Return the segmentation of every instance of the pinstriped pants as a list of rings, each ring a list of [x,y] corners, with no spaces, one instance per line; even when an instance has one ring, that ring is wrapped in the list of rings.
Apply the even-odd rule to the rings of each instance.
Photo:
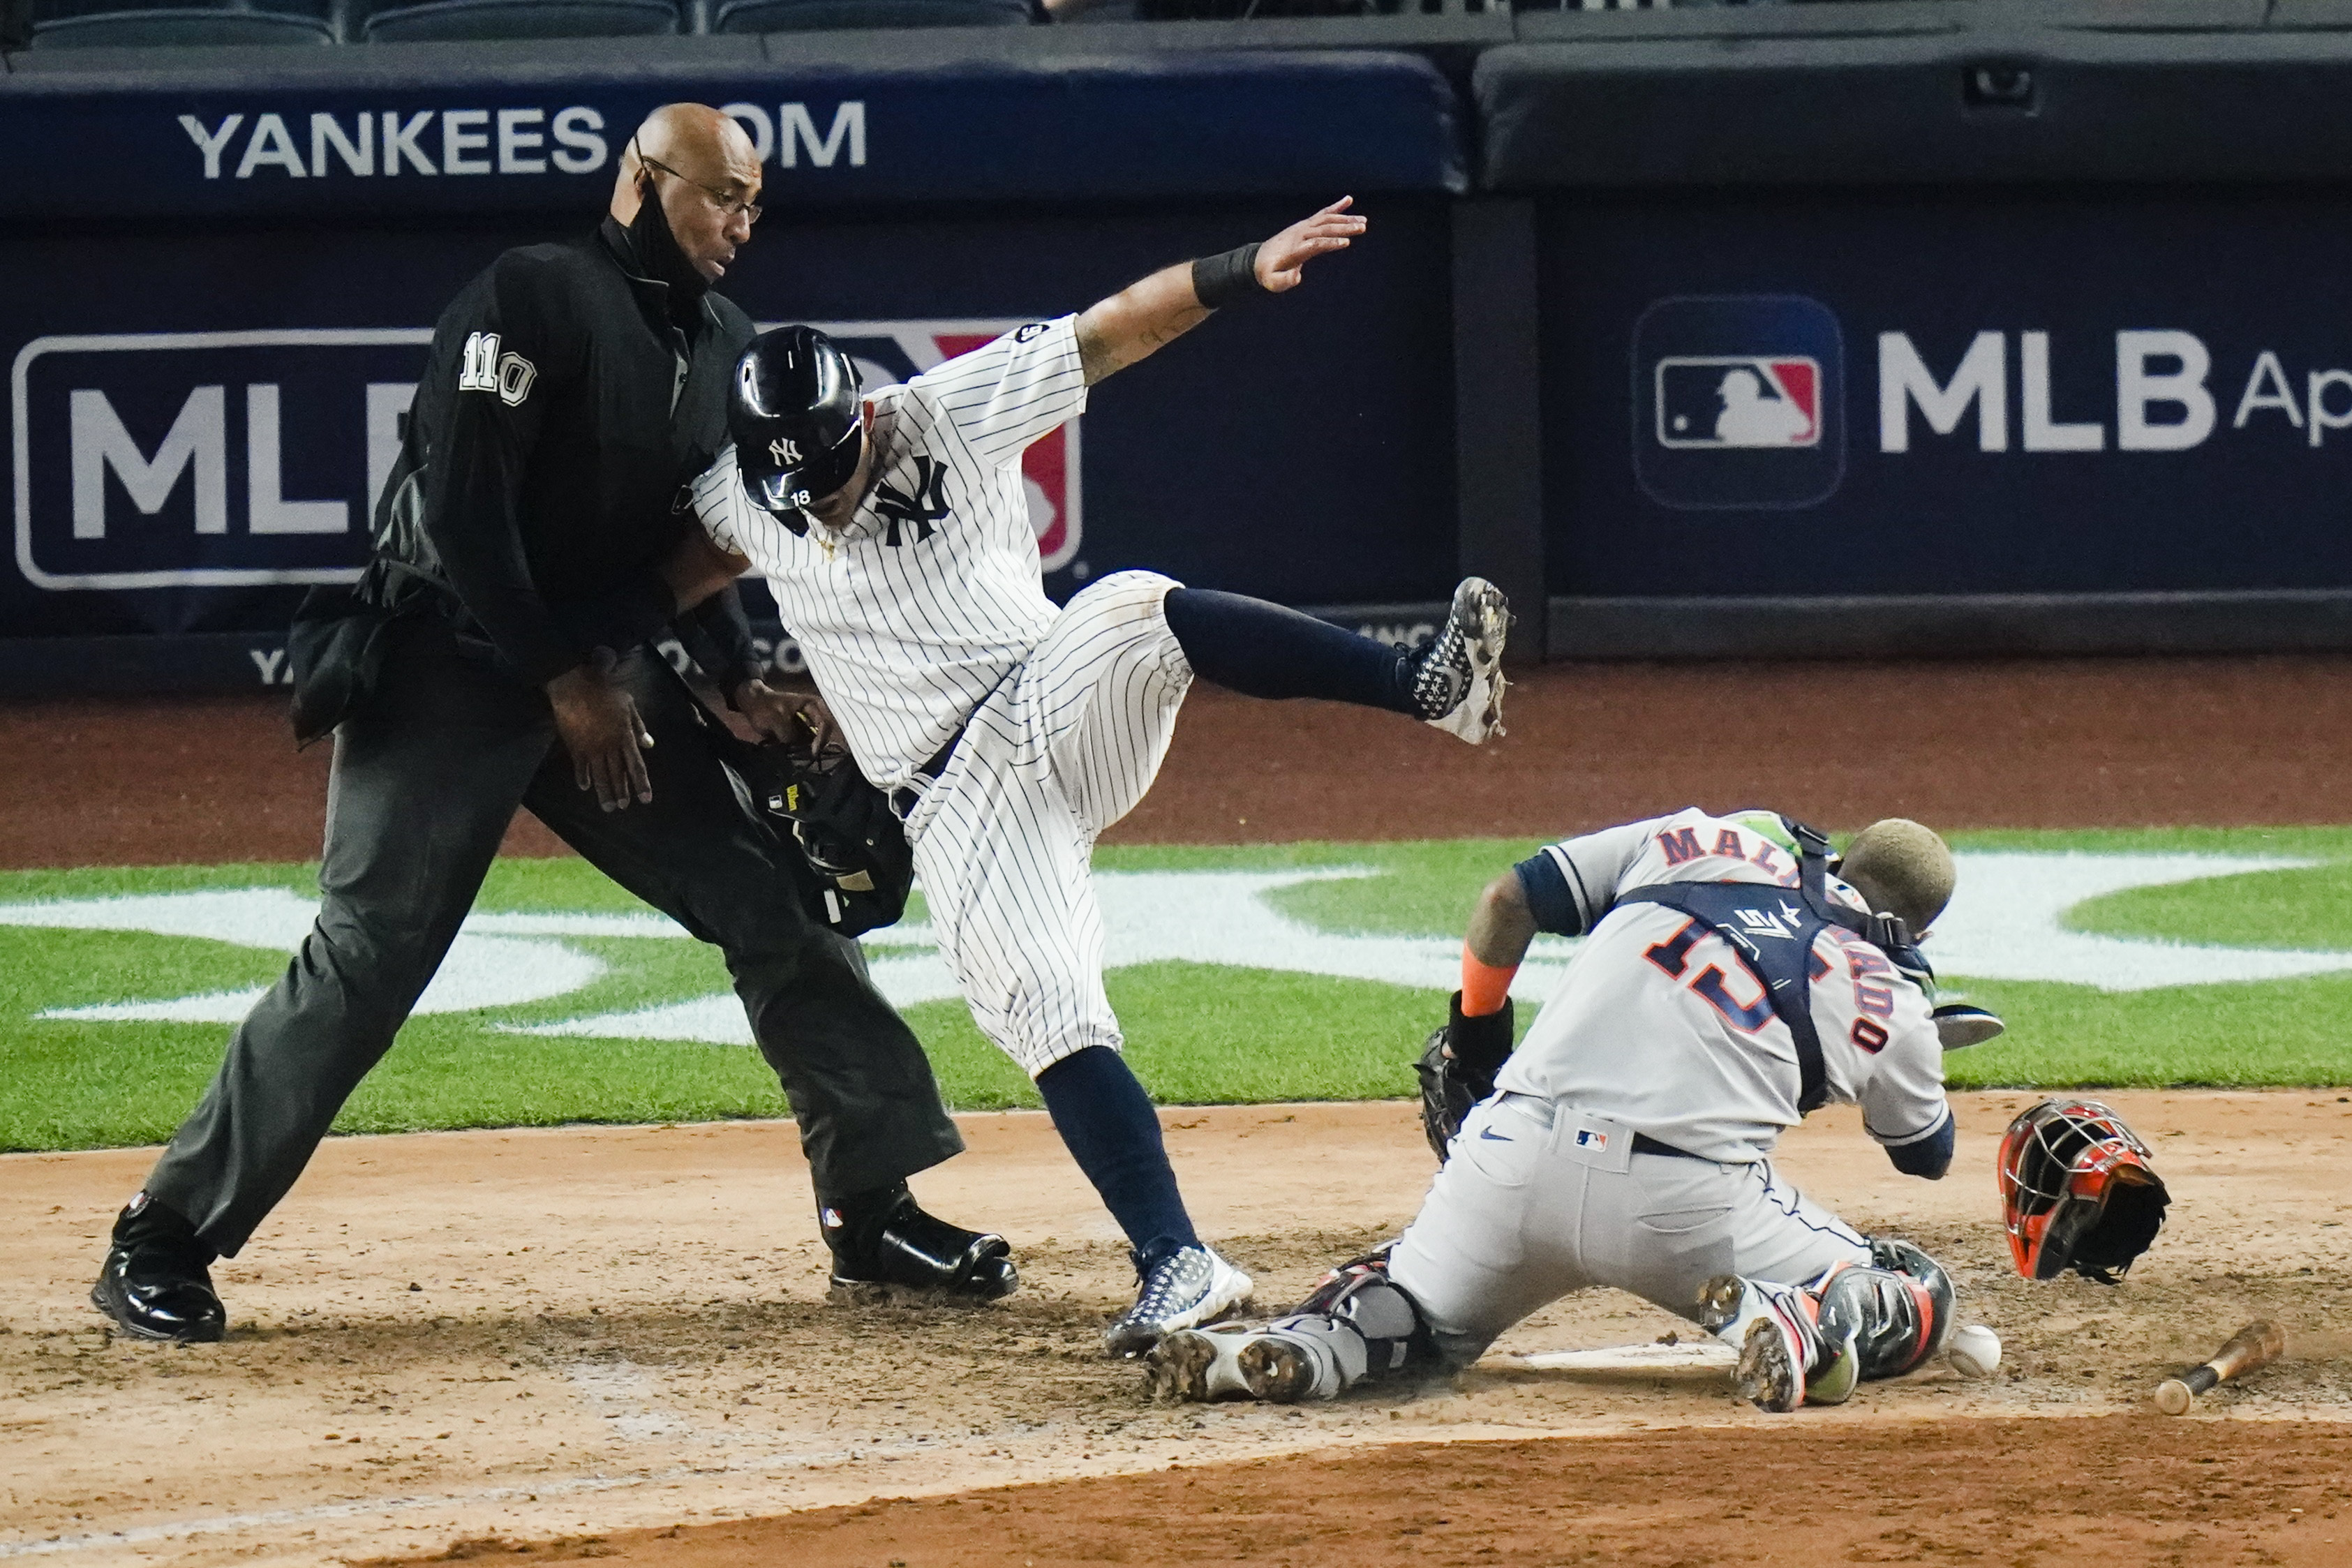
[[[1103,986],[1105,936],[1089,870],[1095,839],[1136,806],[1161,766],[1192,671],[1165,618],[1164,596],[1181,585],[1160,574],[1130,570],[1099,580],[1071,600],[1025,663],[975,711],[949,764],[907,820],[915,862],[940,947],[982,1031],[1034,1077],[1061,1060],[1092,1046],[1120,1047],[1122,1035]]]

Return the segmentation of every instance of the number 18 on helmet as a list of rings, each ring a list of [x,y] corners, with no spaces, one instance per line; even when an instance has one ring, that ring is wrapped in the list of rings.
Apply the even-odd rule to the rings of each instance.
[[[806,326],[790,326],[761,334],[739,359],[729,395],[728,420],[744,486],[753,501],[782,519],[796,535],[806,531],[800,509],[840,489],[854,475],[862,451],[862,402],[857,373],[850,359],[822,332]]]

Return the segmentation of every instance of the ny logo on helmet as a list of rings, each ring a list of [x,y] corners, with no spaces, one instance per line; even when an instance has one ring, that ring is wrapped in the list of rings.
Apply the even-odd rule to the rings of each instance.
[[[799,465],[803,461],[803,455],[796,443],[788,438],[780,437],[771,442],[770,450],[772,460],[781,466],[792,467]]]

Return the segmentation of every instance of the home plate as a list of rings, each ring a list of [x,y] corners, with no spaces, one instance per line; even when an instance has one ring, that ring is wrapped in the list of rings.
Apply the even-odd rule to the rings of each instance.
[[[1736,1364],[1739,1354],[1734,1347],[1708,1338],[1672,1343],[1648,1343],[1601,1348],[1517,1354],[1509,1358],[1528,1369],[1610,1372],[1644,1372],[1682,1368],[1727,1369]]]

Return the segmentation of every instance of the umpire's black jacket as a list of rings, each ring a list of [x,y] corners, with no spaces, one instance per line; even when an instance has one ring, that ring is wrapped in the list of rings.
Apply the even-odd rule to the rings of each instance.
[[[726,443],[726,396],[733,364],[755,333],[743,311],[717,294],[705,294],[682,328],[673,322],[668,285],[642,275],[627,231],[608,217],[598,231],[572,241],[510,249],[466,287],[441,316],[375,523],[377,559],[360,593],[381,608],[408,608],[421,591],[496,649],[501,662],[535,686],[581,664],[594,644],[624,648],[656,632],[676,611],[657,565],[692,517],[677,500]],[[724,687],[757,672],[740,608],[731,591],[680,622],[680,632]]]

